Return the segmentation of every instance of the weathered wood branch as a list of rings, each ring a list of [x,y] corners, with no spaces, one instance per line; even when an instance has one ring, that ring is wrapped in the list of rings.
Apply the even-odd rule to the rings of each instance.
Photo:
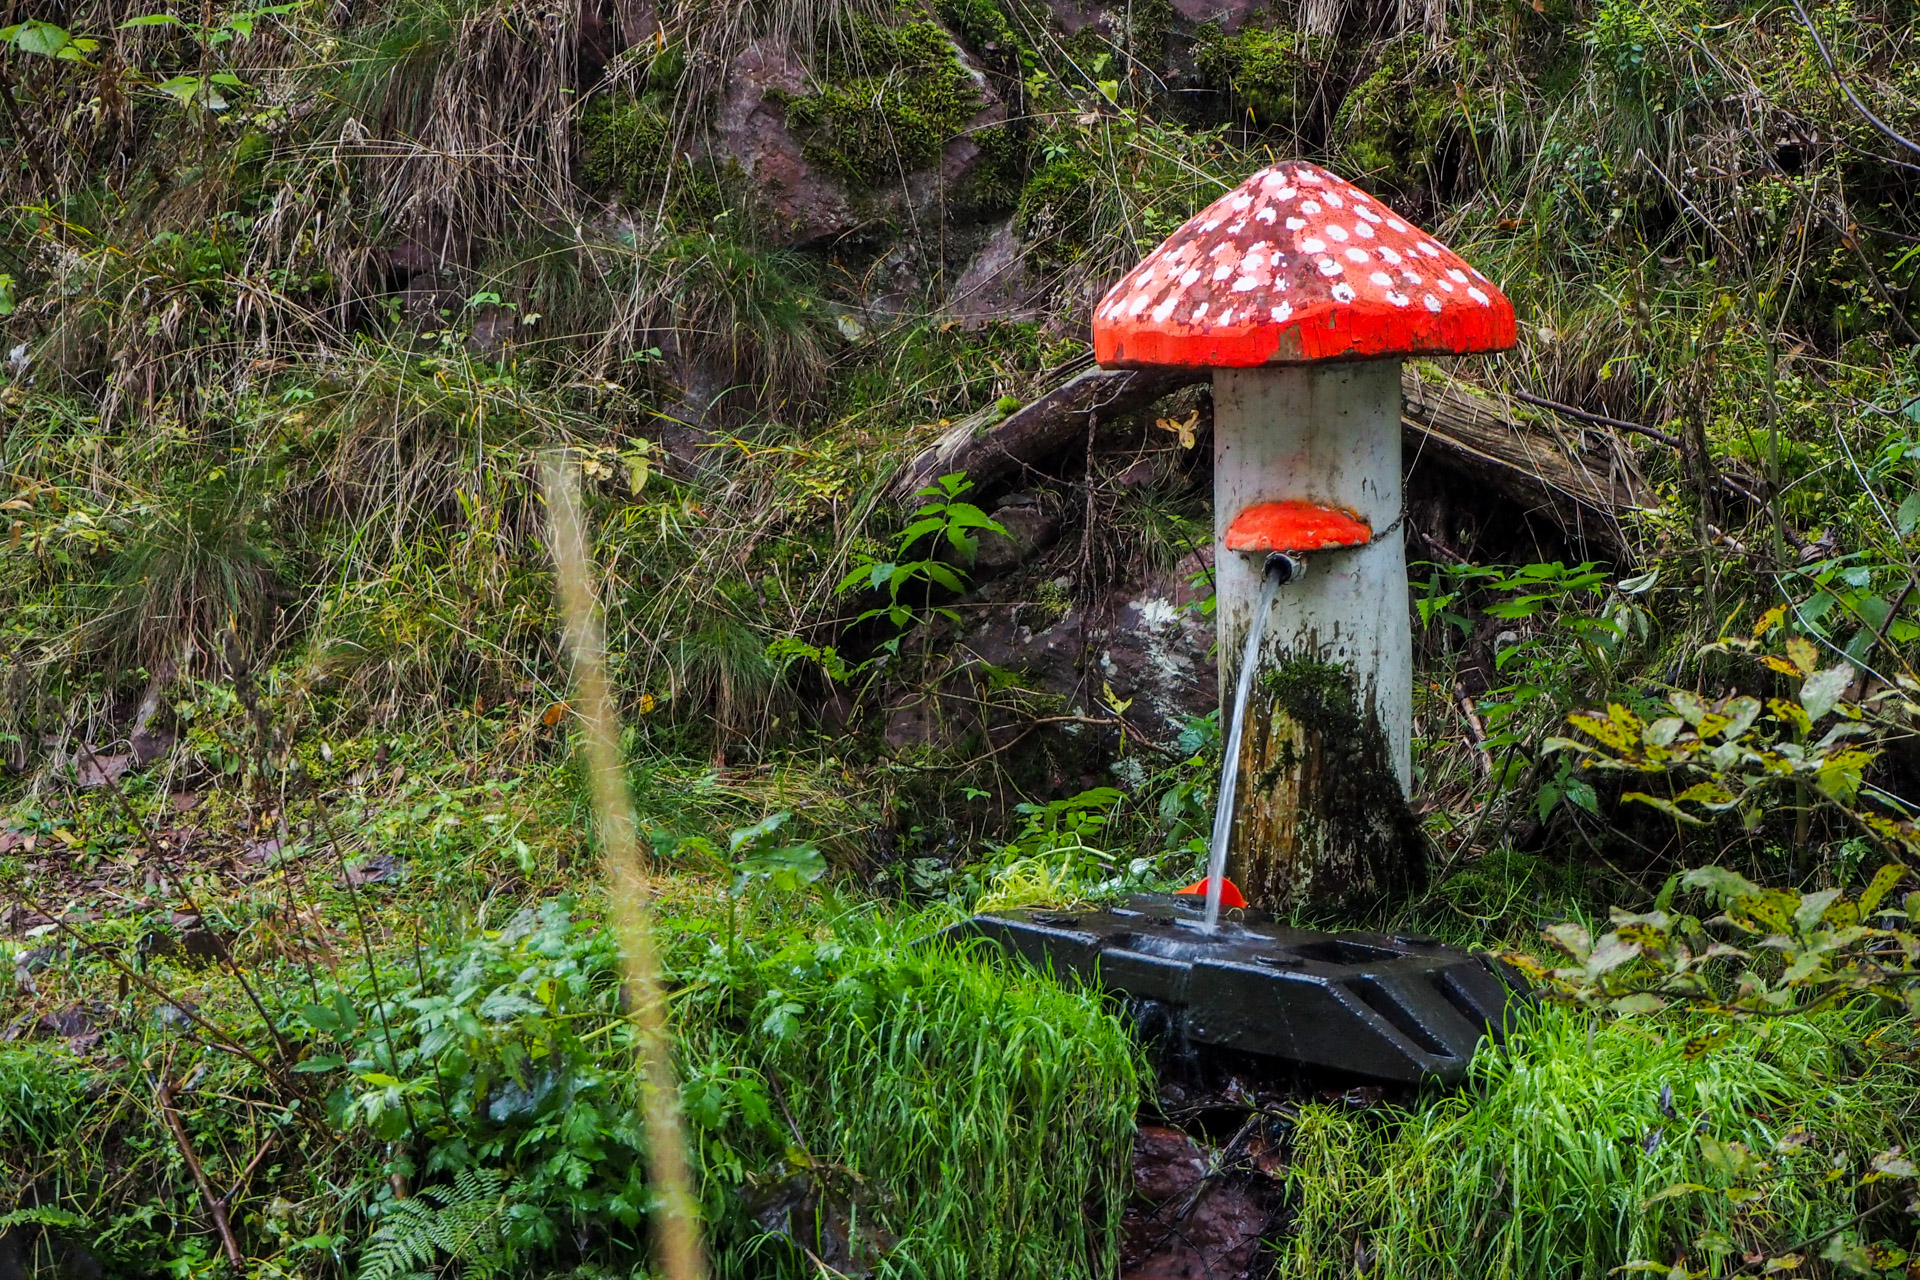
[[[895,480],[892,493],[903,500],[938,476],[962,470],[983,493],[1001,488],[1001,481],[1032,469],[1033,465],[1085,436],[1087,413],[1094,412],[1113,417],[1147,406],[1182,387],[1209,379],[1210,371],[1189,369],[1105,370],[1089,367],[1001,419],[993,406],[953,423],[934,443],[916,455]]]
[[[1626,512],[1655,505],[1628,452],[1611,430],[1570,431],[1552,415],[1528,409],[1509,396],[1470,388],[1409,363],[1403,374],[1403,443],[1409,471],[1429,456],[1479,481],[1522,508],[1549,514],[1562,528],[1596,548],[1623,558],[1627,550],[1618,519]]]
[[[1409,469],[1430,458],[1465,473],[1526,510],[1542,512],[1593,547],[1623,558],[1626,551],[1618,517],[1653,503],[1629,453],[1610,429],[1570,430],[1553,415],[1529,408],[1511,397],[1472,388],[1410,363],[1403,374],[1403,434]],[[908,463],[894,480],[893,495],[904,500],[938,475],[964,470],[984,498],[1006,488],[1085,436],[1089,412],[1113,417],[1148,406],[1180,388],[1210,379],[1207,369],[1121,370],[1086,369],[1001,419],[992,408],[958,421]]]

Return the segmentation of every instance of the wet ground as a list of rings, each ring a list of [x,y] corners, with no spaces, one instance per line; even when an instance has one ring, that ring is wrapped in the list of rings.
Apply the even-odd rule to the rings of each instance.
[[[1279,1237],[1285,1229],[1285,1170],[1294,1118],[1303,1102],[1336,1103],[1357,1109],[1375,1106],[1387,1095],[1383,1089],[1310,1078],[1250,1056],[1163,1050],[1158,1056],[1159,1085],[1153,1114],[1142,1116],[1133,1151],[1134,1194],[1123,1220],[1121,1280],[1258,1280],[1272,1274],[1276,1258],[1264,1241]]]

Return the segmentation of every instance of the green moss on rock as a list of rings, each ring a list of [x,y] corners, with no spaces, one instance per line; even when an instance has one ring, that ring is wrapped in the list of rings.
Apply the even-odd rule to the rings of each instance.
[[[787,124],[800,139],[807,159],[840,175],[856,187],[873,188],[936,163],[942,149],[985,104],[982,92],[945,31],[933,21],[913,21],[890,27],[864,17],[850,23],[852,35],[824,42],[828,52],[820,69],[825,85],[818,93],[787,100]]]
[[[1442,78],[1424,57],[1424,39],[1411,34],[1387,45],[1373,71],[1347,94],[1335,119],[1334,132],[1354,173],[1401,188],[1415,187],[1433,166],[1456,128],[1466,126],[1451,82]]]

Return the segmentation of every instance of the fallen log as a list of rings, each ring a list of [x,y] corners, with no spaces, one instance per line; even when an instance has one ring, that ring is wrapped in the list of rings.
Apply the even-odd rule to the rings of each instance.
[[[1629,558],[1620,516],[1656,505],[1629,452],[1610,427],[1570,431],[1555,416],[1528,408],[1510,396],[1469,387],[1411,363],[1404,368],[1402,421],[1405,464],[1411,472],[1429,457],[1475,479],[1523,509],[1549,516],[1573,538],[1619,562]]]
[[[1513,397],[1469,387],[1411,362],[1403,371],[1403,442],[1409,470],[1430,459],[1459,470],[1527,511],[1548,515],[1572,536],[1617,560],[1629,559],[1619,517],[1654,503],[1627,450],[1610,428],[1570,431],[1554,416],[1523,405]],[[1083,367],[1042,396],[1003,416],[993,407],[954,423],[903,467],[891,489],[902,501],[939,475],[965,471],[982,499],[1014,485],[1051,457],[1086,437],[1089,413],[1110,419],[1148,406],[1183,387],[1210,379],[1205,369],[1106,370]]]
[[[940,475],[964,470],[981,494],[991,492],[1072,443],[1084,439],[1089,412],[1113,418],[1147,406],[1181,388],[1208,379],[1210,371],[1179,368],[1140,370],[1105,370],[1085,366],[1040,397],[1003,416],[993,405],[954,423],[909,462],[894,482],[893,495],[903,500]]]

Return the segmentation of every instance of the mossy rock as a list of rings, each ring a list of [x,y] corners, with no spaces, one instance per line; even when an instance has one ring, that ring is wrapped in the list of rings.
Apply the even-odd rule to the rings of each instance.
[[[1347,94],[1335,118],[1334,133],[1352,171],[1385,186],[1406,190],[1416,187],[1432,174],[1451,139],[1472,126],[1460,109],[1455,84],[1440,75],[1426,56],[1424,38],[1412,33],[1387,44],[1372,72]]]
[[[913,21],[890,27],[861,17],[850,23],[851,36],[838,32],[820,42],[827,51],[819,71],[825,83],[818,93],[790,98],[786,103],[786,120],[808,160],[839,175],[855,188],[873,189],[935,164],[945,146],[985,104],[984,94],[945,30],[932,21]]]

